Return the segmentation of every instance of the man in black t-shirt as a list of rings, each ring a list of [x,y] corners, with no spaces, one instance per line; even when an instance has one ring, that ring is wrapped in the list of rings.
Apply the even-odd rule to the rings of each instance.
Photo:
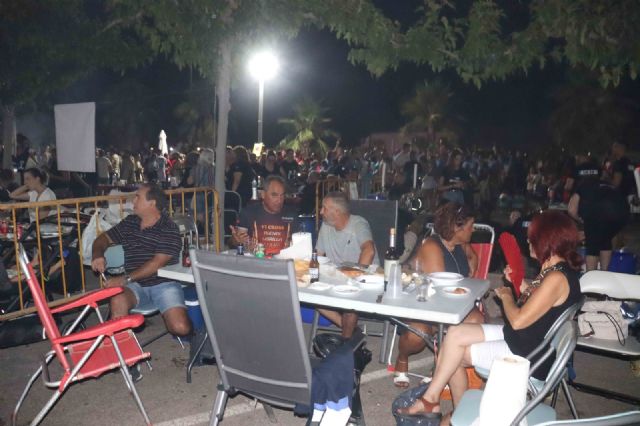
[[[633,167],[628,157],[626,157],[627,144],[616,140],[612,145],[611,149],[612,157],[612,170],[611,183],[622,195],[627,196],[636,194],[635,182],[633,174]]]
[[[241,243],[246,246],[261,243],[265,248],[265,254],[270,255],[278,254],[283,248],[287,247],[292,233],[297,231],[297,223],[295,210],[284,206],[286,190],[286,185],[282,177],[273,175],[268,177],[264,185],[263,202],[250,205],[241,211],[238,227],[231,226],[232,236],[228,244],[233,247]]]
[[[299,166],[294,157],[294,153],[293,149],[286,149],[286,155],[285,159],[281,162],[281,169],[284,177],[288,180],[294,180],[297,176],[299,170]]]

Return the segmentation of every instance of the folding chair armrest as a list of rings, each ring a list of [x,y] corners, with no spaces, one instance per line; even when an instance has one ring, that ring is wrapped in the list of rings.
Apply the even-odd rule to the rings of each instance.
[[[108,299],[124,291],[124,287],[112,287],[89,292],[75,300],[55,308],[51,309],[51,313],[54,314],[89,305],[96,306],[97,302],[106,299]]]
[[[109,336],[121,331],[138,327],[144,323],[144,316],[140,314],[133,314],[107,321],[69,335],[52,340],[54,344],[66,344],[84,340],[88,340],[103,335]]]

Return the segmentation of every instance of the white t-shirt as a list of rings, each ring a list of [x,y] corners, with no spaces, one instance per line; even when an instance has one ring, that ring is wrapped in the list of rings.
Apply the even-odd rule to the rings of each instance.
[[[50,188],[46,187],[44,191],[39,195],[36,191],[28,191],[29,198],[29,202],[44,201],[49,201],[57,199],[55,194]],[[30,222],[35,222],[36,218],[36,212],[35,208],[30,208],[29,211]],[[54,214],[54,210],[50,210],[49,215]]]
[[[323,223],[320,229],[317,241],[316,247],[319,252],[323,252],[334,264],[339,265],[345,262],[352,262],[357,263],[360,257],[361,251],[361,245],[367,241],[373,241],[371,230],[368,222],[363,217],[355,215],[351,215],[345,228],[339,231],[334,227],[327,224]],[[378,265],[378,254],[376,249],[372,263]]]

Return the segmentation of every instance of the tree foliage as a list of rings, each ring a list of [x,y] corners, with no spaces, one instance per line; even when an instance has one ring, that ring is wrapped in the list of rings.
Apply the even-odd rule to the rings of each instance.
[[[100,3],[80,0],[24,0],[0,2],[0,49],[3,63],[0,69],[0,103],[7,105],[20,105],[67,86],[97,67],[123,68],[141,63],[149,58],[150,51],[131,32],[111,30],[107,21],[108,17],[100,7]]]
[[[640,61],[640,41],[635,33],[640,21],[640,3],[636,1],[604,2],[597,0],[533,0],[525,2],[501,2],[490,0],[479,0],[465,3],[442,0],[424,0],[418,23],[403,31],[397,27],[389,38],[363,39],[352,43],[350,58],[353,62],[364,63],[372,73],[378,75],[397,66],[404,60],[430,66],[435,72],[453,68],[464,80],[480,87],[486,80],[501,80],[514,73],[527,71],[535,66],[544,67],[547,62],[552,61],[579,68],[584,67],[596,71],[603,86],[616,85],[625,77],[636,78]],[[381,48],[380,41],[387,47]]]
[[[305,154],[315,153],[318,158],[324,158],[329,148],[327,141],[330,138],[337,138],[338,134],[327,127],[332,120],[326,117],[327,109],[319,103],[305,97],[299,104],[294,106],[294,117],[279,119],[279,123],[290,129],[290,134],[280,142],[279,148],[289,148],[301,151]]]
[[[555,143],[559,146],[567,148],[574,152],[583,152],[590,151],[597,155],[603,155],[614,139],[624,140],[629,138],[628,132],[638,117],[638,102],[630,99],[610,88],[599,87],[588,81],[580,80],[571,82],[555,91],[553,97],[557,105],[550,118],[550,127]]]

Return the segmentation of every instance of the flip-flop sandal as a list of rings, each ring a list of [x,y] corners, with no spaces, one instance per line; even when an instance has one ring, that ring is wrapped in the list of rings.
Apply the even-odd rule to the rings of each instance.
[[[407,372],[395,372],[393,382],[396,387],[401,388],[408,388],[410,384],[410,380],[408,375]]]

